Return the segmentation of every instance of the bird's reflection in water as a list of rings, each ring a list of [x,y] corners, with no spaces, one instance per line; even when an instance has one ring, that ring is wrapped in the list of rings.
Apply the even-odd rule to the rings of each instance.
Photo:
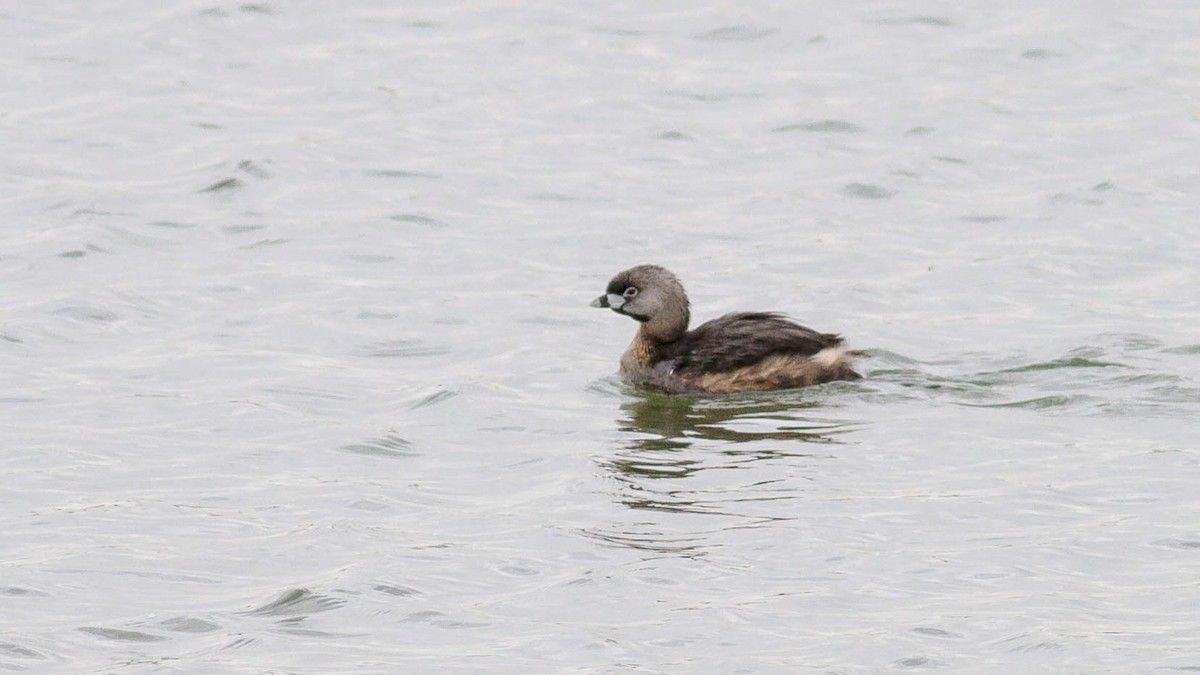
[[[820,401],[796,391],[722,397],[682,397],[649,391],[621,407],[626,416],[620,422],[620,430],[651,435],[630,444],[635,449],[668,449],[689,447],[696,438],[735,443],[768,440],[808,442],[823,442],[831,440],[834,435],[848,430],[846,422],[803,416],[802,411],[820,409]]]
[[[620,447],[602,461],[617,485],[615,495],[634,519],[605,532],[588,533],[615,545],[678,555],[701,555],[719,532],[764,526],[773,521],[793,519],[796,508],[789,503],[808,487],[802,468],[832,454],[828,446],[856,427],[854,423],[830,417],[815,392],[802,390],[722,397],[680,397],[637,388],[623,406],[618,426],[624,438]],[[845,385],[832,385],[821,393],[828,394]]]

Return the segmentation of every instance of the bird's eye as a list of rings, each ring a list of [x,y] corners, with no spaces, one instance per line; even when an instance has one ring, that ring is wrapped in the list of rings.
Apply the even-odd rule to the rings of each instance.
[[[637,295],[638,291],[637,287],[629,287],[624,291],[623,296],[626,298],[631,298]]]

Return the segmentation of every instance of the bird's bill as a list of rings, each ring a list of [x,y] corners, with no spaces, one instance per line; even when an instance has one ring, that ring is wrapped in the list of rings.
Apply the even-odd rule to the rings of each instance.
[[[601,295],[590,303],[590,307],[603,308],[610,308],[616,310],[620,310],[625,303],[625,299],[622,295],[610,293],[605,295]]]

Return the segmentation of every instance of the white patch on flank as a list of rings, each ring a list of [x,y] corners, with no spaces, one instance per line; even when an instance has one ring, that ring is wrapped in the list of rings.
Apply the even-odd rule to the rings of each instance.
[[[846,358],[846,348],[842,346],[825,348],[813,355],[812,360],[823,367],[832,367]]]

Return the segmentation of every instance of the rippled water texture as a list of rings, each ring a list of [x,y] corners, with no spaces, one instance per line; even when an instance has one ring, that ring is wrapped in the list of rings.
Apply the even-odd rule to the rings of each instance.
[[[871,673],[917,669],[955,673],[1164,673],[1200,671],[1200,163],[1200,6],[1193,2],[732,3],[492,2],[199,3],[134,1],[121,3],[18,3],[0,12],[0,166],[0,373],[0,670],[42,673]],[[635,324],[586,306],[616,271],[644,261],[670,266],[688,284],[697,320],[740,309],[781,310],[870,352],[863,381],[754,396],[680,399],[625,386],[612,374]]]

